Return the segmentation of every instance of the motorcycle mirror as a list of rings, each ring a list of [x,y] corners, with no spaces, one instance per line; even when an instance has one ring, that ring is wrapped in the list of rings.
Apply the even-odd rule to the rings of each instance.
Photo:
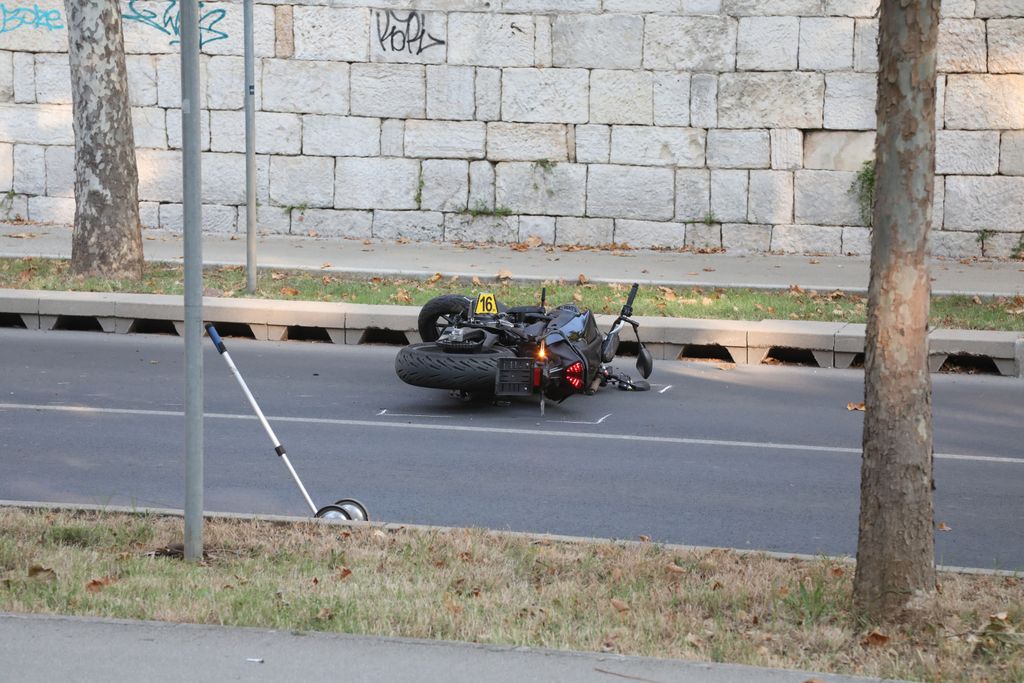
[[[605,338],[602,344],[601,351],[602,362],[609,363],[613,361],[616,355],[619,345],[619,337],[618,333],[609,333]]]
[[[639,349],[636,366],[638,370],[645,379],[649,377],[653,370],[653,359],[651,353],[642,343]]]

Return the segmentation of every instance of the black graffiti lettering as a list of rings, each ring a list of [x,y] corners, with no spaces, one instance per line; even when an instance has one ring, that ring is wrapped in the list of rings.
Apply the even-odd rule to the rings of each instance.
[[[391,10],[376,12],[377,37],[382,50],[393,52],[407,52],[411,55],[419,55],[433,47],[444,45],[445,41],[430,34],[426,27],[426,17],[424,13],[412,11],[405,14]]]

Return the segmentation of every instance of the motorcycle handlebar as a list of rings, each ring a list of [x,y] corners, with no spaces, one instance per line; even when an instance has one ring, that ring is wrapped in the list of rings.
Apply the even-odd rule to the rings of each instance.
[[[623,308],[621,315],[624,317],[628,317],[632,315],[632,308],[638,289],[638,283],[633,283],[632,287],[628,296],[626,303]]]

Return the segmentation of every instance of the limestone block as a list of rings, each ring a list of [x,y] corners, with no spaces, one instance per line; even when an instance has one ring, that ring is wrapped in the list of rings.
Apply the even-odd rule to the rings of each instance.
[[[945,177],[937,175],[935,178],[933,194],[932,220],[931,227],[932,230],[941,230],[944,222]]]
[[[444,62],[446,57],[448,36],[448,16],[442,12],[426,12],[414,10],[398,11],[391,9],[378,9],[373,11],[370,42],[371,46],[371,60],[375,62],[440,64]]]
[[[611,127],[606,125],[580,125],[575,127],[576,160],[581,163],[609,163],[610,153]]]
[[[614,242],[618,244],[625,244],[635,248],[682,248],[685,244],[685,236],[686,226],[682,223],[642,221],[623,219],[617,219],[615,223]]]
[[[383,156],[404,156],[405,121],[398,119],[389,119],[382,122],[381,127],[381,149],[380,154]]]
[[[67,105],[34,105],[30,104],[20,105],[6,103],[0,105],[0,142],[7,142],[33,144],[59,144],[66,145],[75,144],[72,129],[71,107]]]
[[[349,109],[349,64],[333,62],[267,59],[263,61],[262,82],[263,110],[304,113],[329,114],[347,114]],[[360,67],[369,68],[377,65],[356,65],[353,69],[352,82],[355,90],[356,79],[355,70]],[[380,87],[385,88],[386,84],[381,82]]]
[[[156,107],[132,107],[133,136],[136,148],[149,148],[166,149],[168,145],[165,122],[166,118],[166,110]]]
[[[944,122],[945,106],[945,95],[947,78],[945,74],[938,74],[936,81],[936,113],[935,126],[936,130],[940,130],[946,127]]]
[[[643,49],[644,20],[642,16],[606,14],[596,15],[579,14],[555,16],[552,33],[553,63],[554,67],[575,67],[605,69],[638,69],[641,65]]]
[[[445,216],[444,235],[444,241],[453,241],[499,243],[509,243],[518,241],[519,229],[519,220],[517,216],[473,216],[466,214],[449,214]]]
[[[711,187],[710,202],[711,218],[716,222],[742,222],[747,220],[748,207],[749,175],[746,170],[717,170],[711,169]]]
[[[243,86],[245,81],[244,68],[244,59],[240,57],[228,56],[211,56],[207,70],[207,106],[211,109],[223,109],[242,110],[244,106],[245,95]],[[262,91],[257,82],[257,86],[254,94],[255,110],[262,110]]]
[[[793,208],[794,186],[793,174],[787,171],[765,170],[752,170],[749,177],[748,220],[753,223],[780,224],[790,224],[793,220]]]
[[[35,59],[35,101],[40,103],[55,104],[72,104],[69,61],[66,54],[36,54]]]
[[[411,211],[381,211],[374,211],[373,232],[373,238],[392,240],[403,238],[419,241],[442,241],[444,232],[444,215],[439,212]]]
[[[45,147],[34,145],[16,144],[13,148],[13,192],[34,195],[45,195],[46,187]]]
[[[486,123],[478,121],[448,121],[408,120],[405,127],[405,141],[404,145],[405,155],[411,157],[479,159],[485,157],[486,133]]]
[[[158,100],[158,105],[165,108],[181,108],[181,100],[180,58],[179,54],[162,54],[155,57],[156,61]],[[208,69],[210,61],[210,57],[201,54],[199,64],[200,88],[200,101],[206,103],[209,91],[208,84]]]
[[[590,121],[594,123],[612,123],[650,125],[653,121],[653,75],[648,71],[622,71],[594,70],[591,74],[590,91]]]
[[[167,131],[167,146],[172,149],[182,149],[182,113],[180,109],[167,109],[165,115],[165,123]],[[210,122],[210,113],[207,109],[199,113],[200,123],[200,147],[202,151],[209,151],[211,143]]]
[[[426,107],[427,117],[431,119],[473,120],[475,112],[476,104],[474,83],[476,76],[474,67],[462,66],[431,65],[426,68]]]
[[[423,187],[421,193],[420,208],[426,210],[451,211],[466,211],[469,186],[469,162],[459,160],[429,159],[422,162]]]
[[[691,77],[689,73],[669,72],[655,72],[653,79],[653,117],[655,125],[666,126],[690,126],[690,95]]]
[[[375,156],[381,153],[381,123],[379,118],[308,115],[302,117],[301,134],[302,153],[306,155],[319,156],[346,156],[350,157]],[[262,126],[258,125],[258,129],[262,130]]]
[[[871,229],[863,227],[848,226],[843,228],[842,237],[842,253],[848,255],[870,255],[871,251]]]
[[[74,198],[75,172],[75,151],[73,146],[47,146],[45,150],[46,178],[46,195],[51,197]]]
[[[937,69],[943,72],[986,72],[986,59],[987,52],[985,22],[981,20],[969,19],[946,19],[940,23],[938,41]]]
[[[539,160],[566,161],[568,157],[566,126],[559,124],[529,124],[494,122],[487,125],[487,158],[493,161],[534,161]]]
[[[553,18],[546,16],[534,16],[535,27],[534,66],[541,67],[551,67],[553,63],[552,24]]]
[[[204,42],[201,52],[211,55],[227,55],[242,56],[244,52],[244,43],[243,13],[240,8],[233,8],[229,5],[224,4],[225,13],[216,25],[207,24],[210,30],[204,28],[202,38]],[[254,54],[257,59],[274,56],[275,27],[274,9],[270,4],[255,4],[253,9],[254,19]],[[177,37],[169,35],[166,38],[172,52],[177,53]],[[208,5],[204,2],[203,8],[211,7],[211,11],[216,11],[214,3]],[[222,33],[226,38],[218,36]]]
[[[14,82],[13,59],[13,53],[5,51],[0,51],[0,102],[7,102],[14,99]]]
[[[302,146],[302,118],[299,114],[255,111],[255,140],[256,152],[260,154],[299,154]],[[244,111],[218,111],[210,111],[211,151],[245,152]]]
[[[945,258],[965,258],[982,256],[982,247],[978,239],[978,232],[964,232],[944,230],[934,230],[929,232],[928,243],[928,251],[931,256]]]
[[[555,240],[556,218],[547,216],[520,216],[519,225],[519,241],[526,241],[533,236],[539,237],[544,244],[554,244]]]
[[[182,182],[181,178],[182,158],[180,151],[153,150],[139,149],[136,154],[139,179],[138,192],[141,201],[169,202],[182,202]],[[17,159],[15,166],[17,171]]]
[[[737,21],[729,16],[679,16],[649,15],[646,19],[646,27],[644,39],[644,67],[650,69],[721,72],[735,69],[736,59]]]
[[[710,172],[705,169],[681,169],[676,172],[676,197],[675,220],[685,222],[702,221],[710,212]]]
[[[13,154],[14,146],[9,143],[0,143],[0,191],[5,192],[13,189],[13,181],[14,167]]]
[[[351,78],[352,102],[351,111],[352,115],[388,118],[422,118],[425,114],[426,106],[425,83],[425,69],[423,65],[405,64],[353,64]]]
[[[819,73],[726,73],[719,76],[718,93],[718,126],[726,128],[821,128],[823,121],[824,75]]]
[[[707,138],[707,165],[712,168],[769,168],[771,163],[770,144],[768,130],[723,130],[717,129],[708,131]]]
[[[878,48],[879,26],[877,19],[859,19],[856,21],[854,55],[854,70],[860,72],[878,72]]]
[[[139,202],[140,223],[143,228],[159,228],[159,210],[160,204],[153,202]]]
[[[797,69],[800,26],[800,20],[796,17],[743,17],[738,22],[737,70],[745,71],[793,71]]]
[[[295,157],[273,156],[270,162],[270,203],[282,206],[329,207],[334,206],[334,159],[319,157]]]
[[[578,244],[595,246],[608,244],[613,241],[614,223],[611,219],[598,218],[560,217],[556,221],[556,243],[560,245],[571,245]]]
[[[68,46],[64,3],[59,0],[36,0],[31,3],[9,3],[5,7],[3,42],[3,49],[18,52],[40,52],[67,53]],[[17,10],[22,10],[19,17]]]
[[[996,131],[981,131],[937,130],[935,170],[938,174],[990,175],[998,173],[1000,148],[1000,133]]]
[[[646,168],[633,166],[591,165],[589,171],[587,202],[587,215],[592,216],[655,220],[670,220],[674,214],[674,172],[670,169]]]
[[[847,130],[873,130],[876,125],[877,76],[872,73],[828,73],[826,77],[826,84],[824,108],[824,128]]]
[[[764,225],[740,223],[726,223],[721,226],[722,242],[722,247],[731,253],[765,253],[769,251],[772,231],[771,225]]]
[[[561,14],[575,12],[597,12],[600,8],[599,0],[504,0],[502,6],[505,11],[518,11],[552,13]]]
[[[472,161],[469,165],[469,191],[468,206],[475,209],[480,208],[486,210],[495,209],[495,174],[494,165],[489,161]]]
[[[1019,17],[1021,13],[1021,9],[1017,0],[976,0],[975,16],[982,18],[996,18]]]
[[[341,8],[321,6],[298,6],[293,8],[294,59],[310,60],[362,62],[368,61],[368,47],[370,40],[370,11],[362,8]]]
[[[245,154],[215,153],[204,153],[202,156],[203,182],[203,200],[210,203],[227,204],[245,204]],[[256,181],[259,185],[259,176]],[[290,203],[303,203],[299,201]],[[312,183],[316,181],[307,181]]]
[[[804,167],[808,169],[850,171],[860,171],[865,162],[874,159],[875,132],[825,131],[813,131],[804,134]]]
[[[842,243],[842,228],[833,226],[785,225],[776,225],[772,230],[771,252],[837,255],[841,253]]]
[[[682,14],[718,14],[722,13],[722,0],[682,0]]]
[[[712,74],[694,74],[691,79],[690,125],[696,127],[711,128],[718,126],[718,77]]]
[[[502,78],[501,107],[501,118],[506,121],[525,122],[586,123],[589,119],[589,71],[581,69],[559,69],[511,68],[504,70]]]
[[[587,167],[583,165],[565,163],[549,164],[518,162],[502,162],[496,166],[496,205],[509,208],[515,213],[547,215],[583,215],[586,203]]]
[[[291,58],[294,54],[294,14],[293,7],[289,5],[279,5],[274,7],[274,56],[278,58]]]
[[[614,126],[611,131],[611,163],[656,166],[700,167],[704,165],[705,153],[705,133],[702,129],[646,126]]]
[[[202,232],[209,233],[234,233],[237,229],[237,207],[214,204],[203,204],[202,209]],[[183,204],[161,204],[159,208],[159,228],[179,233],[184,233]]]
[[[1021,233],[995,233],[985,237],[983,247],[983,253],[985,257],[992,258],[1020,258],[1020,254],[1024,254],[1024,242]]]
[[[722,249],[722,234],[721,225],[717,223],[707,223],[699,222],[688,224],[685,237],[685,245],[687,248],[700,250],[705,249]]]
[[[823,3],[819,0],[773,0],[769,3],[762,0],[722,0],[722,13],[734,16],[761,16],[766,15],[797,16],[817,16],[821,14]]]
[[[328,209],[315,209],[311,208],[303,212],[302,231],[311,232],[320,237],[367,238],[372,236],[373,213],[369,211],[352,211]]]
[[[683,13],[682,6],[682,0],[604,0],[603,5],[603,9],[607,12],[621,12],[644,13],[662,12],[665,13]]]
[[[826,0],[825,13],[830,16],[869,17],[877,16],[880,5],[880,0]]]
[[[949,74],[946,79],[944,117],[946,129],[1024,129],[1024,108],[1020,104],[1024,99],[1024,75],[1004,74],[995,75]]]
[[[1006,175],[1013,175],[1017,176],[1024,175],[1024,131],[1003,131],[1001,139],[1000,168],[999,173]]]
[[[855,20],[850,18],[838,17],[819,18],[803,16],[800,20],[799,56],[799,66],[800,70],[836,71],[853,69],[853,55]]]
[[[28,198],[24,195],[15,195],[9,200],[11,201],[0,204],[0,216],[5,220],[20,220],[25,219],[28,215]]]
[[[417,197],[420,180],[420,162],[412,159],[380,158],[338,158],[335,175],[335,208],[348,209],[418,209]]]
[[[970,18],[975,16],[975,0],[941,0],[940,16],[944,18],[947,17],[955,17]]]
[[[1024,232],[1024,177],[984,176],[947,176],[945,192],[944,228],[948,230],[990,230]]]
[[[475,95],[476,105],[475,119],[479,120],[490,121],[501,119],[501,103],[502,99],[501,90],[502,73],[500,69],[490,68],[476,68],[476,91]]]
[[[534,65],[535,24],[532,16],[524,14],[456,13],[450,13],[448,17],[448,64],[499,67],[529,67]]]
[[[40,196],[30,196],[28,200],[28,220],[35,222],[47,224],[73,224],[75,213],[75,199]]]
[[[35,103],[35,64],[34,53],[20,52],[13,55],[13,82],[14,102],[19,103]]]
[[[291,221],[292,211],[286,211],[279,207],[263,205],[257,207],[257,229],[260,234],[291,234]],[[247,224],[247,213],[245,204],[238,207],[238,223],[243,226]],[[297,232],[302,232],[298,226]],[[297,220],[297,227],[300,223]]]
[[[993,19],[988,22],[988,73],[1019,73],[1024,72],[1024,19]]]
[[[771,155],[771,168],[779,170],[794,170],[804,167],[804,136],[802,131],[794,129],[772,129],[770,133]]]
[[[797,224],[830,226],[853,225],[860,225],[860,215],[858,203],[851,189],[857,176],[855,172],[835,171],[804,170],[795,172],[795,220]]]

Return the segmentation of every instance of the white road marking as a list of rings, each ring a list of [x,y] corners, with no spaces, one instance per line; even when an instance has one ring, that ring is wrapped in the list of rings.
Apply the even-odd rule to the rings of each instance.
[[[592,425],[597,425],[602,423],[613,414],[607,414],[602,417],[596,421],[580,421],[558,420],[547,420],[547,422],[552,423],[577,424]]]
[[[505,434],[545,438],[556,436],[587,439],[685,445],[719,446],[741,449],[755,449],[851,454],[860,455],[863,449],[846,447],[780,443],[624,434],[615,434],[497,427],[458,425],[444,425],[366,420],[276,416],[266,416],[269,421],[340,426],[456,431],[489,434]],[[27,410],[90,414],[184,417],[184,413],[179,411],[149,410],[37,404],[22,404],[0,403],[0,410]],[[999,463],[1004,464],[1024,465],[1024,458],[1013,458],[962,454],[934,453],[934,459]],[[205,418],[232,420],[256,420],[255,415],[241,414],[205,413]]]
[[[455,416],[447,415],[412,414],[390,413],[389,414],[388,409],[383,409],[375,416],[398,417],[436,418],[449,419]]]
[[[674,385],[667,385],[666,387],[662,389],[657,393],[662,394],[663,394],[670,390],[673,386]]]

